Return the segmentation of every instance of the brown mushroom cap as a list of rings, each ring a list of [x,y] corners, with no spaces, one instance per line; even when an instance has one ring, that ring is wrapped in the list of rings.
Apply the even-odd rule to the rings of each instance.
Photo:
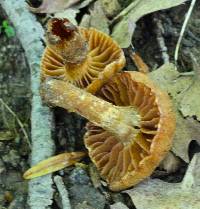
[[[98,91],[97,96],[98,96],[118,106],[131,106],[136,107],[141,117],[140,130],[137,136],[127,143],[120,142],[117,138],[107,131],[89,122],[87,125],[87,131],[84,138],[86,147],[89,151],[89,155],[91,159],[97,167],[103,177],[108,183],[111,190],[116,191],[126,189],[138,183],[142,180],[150,175],[159,164],[171,146],[173,135],[175,128],[175,118],[170,100],[168,95],[153,84],[147,76],[138,72],[123,72],[125,73],[118,74],[114,77]]]
[[[93,28],[88,29],[84,28],[79,28],[79,31],[88,44],[89,49],[86,58],[83,62],[79,63],[74,63],[66,62],[63,57],[55,50],[48,46],[45,49],[41,64],[42,74],[42,79],[51,76],[59,78],[70,82],[81,88],[86,88],[89,92],[93,93],[97,91],[112,75],[120,70],[124,67],[125,63],[125,58],[123,52],[116,42],[112,40],[112,38],[105,34]],[[57,29],[58,33],[65,32]],[[63,52],[63,44],[61,49]]]

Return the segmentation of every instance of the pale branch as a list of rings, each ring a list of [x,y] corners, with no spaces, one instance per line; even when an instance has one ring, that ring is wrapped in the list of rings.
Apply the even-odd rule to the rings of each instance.
[[[63,209],[71,209],[71,207],[69,197],[68,192],[61,177],[57,175],[57,176],[54,177],[54,181],[57,187],[59,194],[61,198],[62,206]]]
[[[26,55],[27,61],[29,65],[31,73],[31,79],[32,101],[31,124],[32,153],[31,160],[31,166],[46,158],[52,155],[54,151],[54,144],[51,136],[52,122],[52,115],[48,107],[42,105],[42,103],[39,92],[40,80],[40,61],[44,48],[42,42],[43,37],[44,33],[42,26],[37,22],[35,16],[28,11],[28,6],[25,0],[1,0],[0,4],[3,9],[12,23],[16,31],[18,39],[19,39],[24,50]],[[51,175],[48,175],[29,181],[29,198],[28,203],[31,209],[45,209],[52,204],[53,190],[52,185],[53,183]]]

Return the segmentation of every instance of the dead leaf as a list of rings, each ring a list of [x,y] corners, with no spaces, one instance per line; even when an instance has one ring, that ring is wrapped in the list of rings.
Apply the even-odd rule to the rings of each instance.
[[[43,0],[42,4],[37,8],[36,8],[29,6],[29,10],[32,12],[37,13],[53,13],[61,11],[66,9],[67,8],[68,8],[73,5],[79,2],[81,0]]]
[[[184,96],[183,97],[180,105],[180,109],[182,113],[184,116],[188,116],[193,117],[191,116],[196,116],[198,121],[200,121],[200,101],[198,97],[197,99],[197,95],[199,95],[200,97],[200,80],[196,81],[190,86],[186,92],[184,92]]]
[[[183,116],[187,117],[191,117],[195,116],[198,121],[200,121],[200,102],[199,98],[200,94],[200,84],[199,86],[200,80],[200,64],[198,59],[195,58],[199,58],[200,54],[197,49],[192,49],[190,53],[191,60],[193,65],[193,71],[194,75],[192,76],[192,80],[193,82],[191,84],[185,91],[181,92],[179,102],[179,109],[183,115]]]
[[[182,76],[179,72],[175,70],[175,66],[172,64],[165,64],[158,69],[150,73],[150,75],[149,75],[155,83],[164,90],[169,93],[169,94],[172,98],[172,99],[174,106],[174,110],[176,114],[176,121],[177,121],[175,134],[172,147],[172,151],[186,162],[189,162],[188,151],[188,147],[191,141],[195,140],[200,142],[200,123],[191,118],[190,122],[186,119],[182,115],[179,110],[179,103],[182,98],[182,94],[190,87],[193,82],[193,78],[190,76]],[[193,124],[192,126],[191,124],[191,120]]]
[[[170,208],[177,209],[200,209],[200,165],[199,167],[200,161],[200,154],[195,154],[189,166],[185,176],[182,183],[169,183],[161,181],[162,180],[153,179],[143,182],[132,189],[125,191],[131,198],[133,202],[137,209],[172,209]]]
[[[132,40],[132,34],[129,34],[128,29],[128,21],[135,22],[143,16],[150,13],[160,10],[170,8],[179,5],[187,0],[173,0],[175,1],[169,0],[134,0],[131,4],[120,13],[115,19],[116,20],[121,19],[114,27],[112,34],[112,37],[119,43],[122,48],[127,48],[130,44]]]
[[[26,179],[32,179],[36,177],[42,176],[62,169],[69,166],[73,165],[77,162],[81,160],[86,154],[85,152],[72,152],[68,153],[63,153],[49,158],[40,162],[25,172],[23,176],[25,180]]]
[[[91,27],[90,26],[90,17],[91,19],[90,15],[86,14],[84,14],[79,25],[79,26],[87,28]]]
[[[194,75],[193,77],[193,81],[191,85],[181,94],[182,97],[180,101],[180,108],[179,108],[182,114],[186,117],[191,117],[195,116],[199,122],[200,120],[200,102],[199,98],[200,94],[200,80],[199,75]],[[200,69],[200,66],[199,67]]]
[[[100,2],[96,1],[94,4],[94,7],[92,11],[91,10],[90,23],[90,27],[93,27],[107,34],[109,34],[109,29],[108,20],[102,8],[102,6]]]
[[[104,11],[106,15],[106,16],[111,17],[113,17],[119,13],[121,9],[121,5],[120,5],[118,0],[99,0],[101,3]]]
[[[68,8],[61,12],[55,13],[55,16],[53,17],[60,18],[66,18],[72,23],[75,25],[77,25],[76,15],[79,13],[79,10],[74,8]]]
[[[128,209],[128,207],[122,203],[121,202],[117,202],[119,203],[116,203],[112,205],[110,205],[110,208],[113,209]]]

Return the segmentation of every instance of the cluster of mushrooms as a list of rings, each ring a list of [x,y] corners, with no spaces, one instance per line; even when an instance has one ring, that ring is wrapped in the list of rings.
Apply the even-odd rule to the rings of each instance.
[[[86,126],[86,132],[84,136],[84,142],[91,160],[96,166],[102,178],[106,180],[109,186],[112,191],[118,191],[126,189],[138,183],[150,175],[159,164],[171,147],[173,135],[175,128],[175,119],[170,100],[168,95],[157,87],[144,73],[131,71],[127,72],[119,72],[125,66],[125,57],[123,51],[111,37],[93,28],[88,29],[75,26],[66,19],[53,18],[48,22],[47,29],[47,46],[44,53],[41,64],[41,94],[44,101],[51,105],[64,108],[71,112],[75,112],[89,120]]]

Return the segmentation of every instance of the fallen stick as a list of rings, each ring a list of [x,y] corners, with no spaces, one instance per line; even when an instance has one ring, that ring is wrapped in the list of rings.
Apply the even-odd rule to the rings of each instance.
[[[57,176],[54,177],[54,181],[57,187],[61,200],[62,204],[62,208],[65,209],[71,209],[71,207],[69,197],[68,192],[61,177],[57,175]]]
[[[52,122],[52,115],[48,107],[42,105],[42,103],[39,92],[40,80],[40,61],[44,48],[42,44],[44,33],[42,26],[37,22],[35,17],[28,11],[27,7],[27,3],[23,0],[1,0],[0,4],[4,10],[16,30],[17,36],[20,41],[23,48],[30,68],[31,74],[31,81],[32,101],[31,124],[32,153],[31,158],[31,166],[46,158],[52,155],[54,151],[54,144],[51,136]],[[35,179],[34,179],[29,182],[29,194],[28,203],[31,209],[47,209],[52,203],[53,190],[52,185],[53,183],[51,174]]]

